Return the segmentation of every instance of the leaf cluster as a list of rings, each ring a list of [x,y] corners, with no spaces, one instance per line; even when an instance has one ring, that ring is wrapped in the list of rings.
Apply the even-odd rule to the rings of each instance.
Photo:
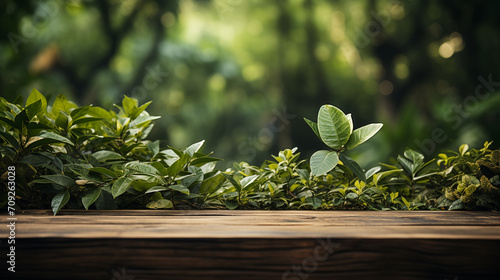
[[[309,160],[301,159],[297,148],[283,150],[259,166],[252,166],[244,162],[234,164],[233,168],[223,171],[216,169],[216,163],[221,159],[202,153],[203,140],[182,149],[173,148],[157,140],[153,141],[146,139],[158,116],[151,116],[146,110],[151,102],[140,105],[137,100],[126,96],[110,110],[90,105],[80,107],[59,94],[51,106],[40,92],[33,90],[25,102],[19,99],[11,103],[0,97],[0,170],[8,170],[9,165],[16,167],[16,208],[51,208],[56,215],[63,207],[77,209],[143,209],[315,209],[322,210],[341,209],[364,210],[460,210],[500,210],[500,150],[490,150],[491,142],[486,142],[482,149],[471,149],[463,144],[457,152],[451,151],[439,154],[438,158],[426,161],[423,154],[408,148],[390,164],[383,163],[368,170],[363,169],[343,152],[362,144],[378,132],[383,124],[370,124],[354,130],[351,116],[330,105],[320,107],[317,123],[305,119],[314,132],[330,149],[315,152]],[[2,197],[1,206],[7,205],[7,171],[0,178]]]

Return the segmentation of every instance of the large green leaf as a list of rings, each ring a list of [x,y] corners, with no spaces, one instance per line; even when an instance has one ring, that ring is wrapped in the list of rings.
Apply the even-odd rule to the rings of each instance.
[[[310,161],[311,171],[312,175],[317,176],[323,175],[331,170],[337,165],[339,160],[338,153],[334,151],[321,150],[316,152],[311,156]]]
[[[32,120],[34,116],[35,116],[41,111],[42,105],[42,101],[40,100],[38,100],[26,106],[26,113],[28,117],[28,120]]]
[[[82,203],[86,210],[88,210],[88,207],[94,203],[99,197],[101,194],[101,189],[102,188],[99,187],[95,188],[89,192],[83,197],[82,198]]]
[[[189,190],[186,186],[179,184],[175,184],[177,185],[172,185],[167,188],[180,192],[184,194],[189,195],[190,191]]]
[[[36,89],[33,89],[28,97],[26,101],[26,107],[31,104],[34,103],[39,100],[41,101],[41,105],[40,110],[43,112],[45,112],[47,106],[47,102],[45,97]]]
[[[185,153],[170,166],[167,169],[167,175],[168,175],[173,178],[174,178],[178,175],[181,170],[183,170],[184,166],[188,161],[190,157],[189,155]]]
[[[383,124],[377,123],[373,123],[375,124],[370,124],[357,129],[353,131],[346,145],[346,149],[351,149],[363,143],[373,136],[382,128]]]
[[[242,187],[242,191],[243,190],[249,187],[258,177],[258,175],[253,175],[245,177],[239,181]]]
[[[161,174],[159,172],[156,168],[149,164],[143,163],[136,161],[132,162],[130,162],[125,165],[126,168],[136,171],[140,173],[153,175],[157,175]]]
[[[185,153],[189,154],[192,157],[195,153],[199,151],[203,145],[205,141],[206,140],[202,140],[202,141],[195,143],[191,145],[187,148],[186,147]]]
[[[64,143],[72,145],[74,145],[72,141],[67,138],[60,135],[56,134],[52,132],[43,132],[37,136],[45,139],[49,139],[53,140],[57,142]]]
[[[224,174],[220,173],[216,175],[207,179],[202,182],[199,190],[200,194],[211,194],[217,190],[222,184],[225,180]]]
[[[117,160],[124,159],[124,157],[119,154],[115,152],[106,150],[102,150],[94,153],[91,155],[99,161],[102,162],[104,162],[108,160]]]
[[[61,186],[68,187],[72,186],[76,183],[75,182],[71,177],[64,175],[60,174],[56,174],[54,175],[42,175],[41,177],[46,179],[52,182]]]
[[[425,156],[411,149],[407,148],[404,153],[404,156],[412,161],[415,166],[415,174],[417,170],[416,169],[422,164]]]
[[[358,165],[356,161],[355,161],[349,157],[343,154],[340,154],[339,156],[342,163],[350,169],[356,177],[358,177],[361,181],[366,182],[366,176],[364,170]]]
[[[113,197],[115,198],[119,196],[125,192],[128,189],[132,182],[132,179],[128,177],[122,177],[118,179],[114,182],[114,183],[111,190]]]
[[[136,113],[135,111],[137,110],[138,103],[137,99],[133,98],[131,98],[125,95],[122,101],[123,110],[127,116],[128,117],[133,118]]]
[[[322,141],[331,148],[335,150],[340,150],[347,142],[349,138],[350,134],[350,124],[348,119],[344,113],[339,109],[331,105],[324,105],[319,109],[318,120],[318,130]]]
[[[65,204],[69,201],[70,197],[68,190],[66,190],[59,193],[54,196],[51,202],[51,207],[53,211],[54,215],[56,215]]]
[[[64,112],[69,114],[71,109],[76,108],[78,107],[72,102],[67,100],[66,96],[62,94],[59,94],[53,103],[51,111],[54,116],[58,116],[59,112]]]

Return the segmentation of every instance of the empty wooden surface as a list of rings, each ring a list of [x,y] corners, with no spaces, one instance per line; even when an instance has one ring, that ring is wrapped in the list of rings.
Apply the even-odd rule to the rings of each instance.
[[[95,211],[62,211],[56,217],[49,211],[26,211],[18,215],[17,236],[21,238],[55,237],[64,238],[228,238],[388,238],[429,238],[452,239],[500,239],[500,212],[461,212],[443,211],[425,212],[395,211],[380,212],[370,211],[237,211],[219,210],[183,211],[167,210],[157,211],[139,210]],[[2,228],[0,232],[6,233],[8,228]]]
[[[495,212],[426,212],[318,211],[158,211],[138,210],[98,211],[63,211],[55,217],[50,211],[37,210],[18,213],[16,224],[16,273],[7,272],[6,267],[1,270],[0,279],[110,279],[114,280],[169,279],[301,279],[438,279],[442,280],[485,279],[500,279],[500,214]],[[2,255],[7,251],[8,245],[3,240],[0,244]],[[1,236],[8,236],[8,227],[0,227]],[[1,215],[5,225],[9,216]]]

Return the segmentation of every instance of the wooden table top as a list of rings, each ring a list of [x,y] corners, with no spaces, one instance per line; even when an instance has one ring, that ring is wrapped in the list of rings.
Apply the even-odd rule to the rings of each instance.
[[[16,238],[187,238],[307,238],[404,239],[477,239],[500,240],[500,212],[425,211],[315,211],[301,210],[297,211],[211,210],[117,210],[113,211],[83,210],[63,210],[55,217],[50,210],[27,210],[17,212],[15,217],[16,231]],[[3,225],[0,229],[0,234],[8,236],[9,228]],[[2,214],[1,219],[8,225],[10,216]]]

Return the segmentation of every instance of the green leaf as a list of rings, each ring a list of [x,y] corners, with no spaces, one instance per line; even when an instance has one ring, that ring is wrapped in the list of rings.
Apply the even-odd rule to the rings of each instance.
[[[41,177],[46,179],[52,182],[61,186],[68,187],[72,186],[76,183],[75,182],[71,177],[64,175],[60,174],[56,174],[54,175],[42,175]]]
[[[74,143],[70,140],[67,138],[60,135],[56,134],[52,132],[43,132],[37,136],[46,139],[50,139],[55,141],[52,143],[64,143],[72,145],[74,145]]]
[[[211,162],[215,162],[220,161],[223,159],[213,157],[209,157],[208,156],[204,157],[196,158],[191,161],[191,165],[197,166],[201,166],[205,164]]]
[[[339,159],[337,152],[333,151],[320,150],[316,152],[312,155],[310,159],[311,173],[312,175],[317,176],[323,175],[327,173],[333,169],[338,163]]]
[[[69,114],[71,109],[76,108],[77,108],[76,104],[67,100],[66,96],[62,94],[59,94],[56,98],[52,106],[52,107],[51,111],[54,116],[58,116],[60,112],[64,112]]]
[[[463,157],[468,150],[469,149],[469,145],[467,144],[462,144],[459,148],[459,152],[462,157]]]
[[[153,201],[152,201],[147,204],[146,207],[152,209],[158,209],[173,208],[173,204],[172,201],[165,199],[161,199]]]
[[[85,116],[90,109],[91,108],[98,108],[96,107],[92,107],[88,105],[87,106],[79,107],[72,110],[71,109],[70,115],[73,120],[75,120],[84,116]],[[102,110],[107,113],[108,112],[101,108],[98,109]],[[106,117],[109,117],[107,114]]]
[[[353,122],[351,114],[347,114],[346,116],[349,122],[350,126],[350,134],[352,134],[353,130]]]
[[[202,182],[199,190],[200,194],[211,194],[215,192],[224,182],[225,180],[225,176],[221,173],[207,179]]]
[[[405,197],[401,197],[403,202],[405,205],[407,209],[407,210],[411,210],[411,203],[406,200]]]
[[[55,121],[55,123],[56,125],[64,130],[67,130],[68,128],[68,117],[64,114],[66,113],[59,113]]]
[[[175,178],[183,168],[184,166],[188,161],[190,157],[188,154],[183,154],[181,158],[177,159],[172,165],[167,168],[167,175],[168,175],[173,178]]]
[[[119,175],[114,172],[106,168],[102,167],[94,167],[89,169],[90,171],[99,173],[111,178],[115,178]]]
[[[365,175],[366,179],[368,179],[375,174],[381,170],[381,167],[379,166],[377,166],[372,168],[367,171],[366,171]]]
[[[23,127],[23,123],[27,123],[29,120],[27,113],[25,108],[24,110],[20,112],[20,113],[16,115],[14,120],[15,124],[15,128],[16,128],[20,131],[21,131]]]
[[[136,161],[134,162],[130,162],[126,164],[125,165],[126,168],[134,170],[144,174],[154,175],[158,175],[160,174],[158,170],[154,167],[148,164]]]
[[[39,100],[41,101],[41,105],[40,110],[44,113],[47,107],[47,101],[45,97],[36,89],[33,89],[28,97],[26,101],[26,107],[28,107],[28,105],[32,104],[38,101]]]
[[[1,117],[0,116],[0,121],[1,121],[5,123],[14,128],[16,127],[16,126],[15,122],[7,118]]]
[[[345,114],[339,109],[331,105],[324,105],[319,109],[318,120],[318,130],[322,141],[331,148],[338,151],[346,144],[349,139],[350,133],[350,126],[349,121]]]
[[[70,198],[70,194],[69,194],[68,190],[66,190],[59,193],[54,196],[51,202],[51,207],[55,216],[60,210],[65,205],[66,205]]]
[[[311,205],[314,209],[321,207],[322,203],[323,202],[321,198],[312,196],[311,197],[307,197],[304,202],[307,204]]]
[[[424,159],[424,156],[421,154],[411,149],[407,148],[404,153],[404,156],[412,161],[416,168],[422,164]]]
[[[119,154],[115,152],[106,150],[102,150],[94,153],[91,155],[95,158],[100,162],[104,162],[108,160],[120,160],[125,158]]]
[[[162,118],[159,116],[149,116],[143,115],[138,117],[129,124],[130,128],[131,127],[139,126],[143,124],[151,121],[157,119]]]
[[[373,136],[382,128],[383,124],[377,123],[373,124],[370,124],[357,129],[353,131],[346,145],[346,149],[351,149],[363,143],[369,139]]]
[[[153,101],[148,101],[150,102],[147,102],[139,107],[136,111],[135,113],[137,115],[132,118],[136,118],[134,117],[139,116],[152,102]]]
[[[245,177],[239,181],[242,187],[242,191],[243,190],[249,187],[258,177],[258,175],[253,175]]]
[[[128,177],[121,177],[114,182],[112,186],[111,192],[114,198],[118,197],[119,196],[125,192],[128,189],[132,182],[132,179]]]
[[[167,188],[169,188],[176,191],[180,192],[184,194],[189,195],[190,192],[188,188],[183,185],[179,184],[175,185],[172,185]]]
[[[238,192],[241,192],[242,188],[241,183],[234,179],[233,175],[228,174],[224,173],[223,172],[224,177],[235,187]]]
[[[81,124],[90,122],[94,122],[104,120],[104,118],[94,117],[80,117],[82,118],[75,119],[71,122],[71,126],[78,124]]]
[[[0,137],[2,138],[10,144],[14,149],[18,150],[20,146],[20,145],[17,139],[12,135],[7,132],[4,132],[0,131]]]
[[[188,169],[192,176],[189,176],[183,179],[182,180],[182,185],[187,186],[185,187],[190,187],[197,182],[199,182],[203,181],[204,176],[204,172],[203,171],[200,167],[194,166],[189,166]]]
[[[414,170],[416,169],[415,165],[407,159],[399,155],[398,155],[397,159],[400,164],[403,168],[404,169],[413,177],[415,174]]]
[[[169,190],[169,188],[162,186],[154,186],[150,188],[144,193],[148,194],[149,193],[153,193],[158,192],[165,191]]]
[[[456,200],[452,203],[448,209],[449,210],[461,210],[465,208],[463,207],[465,207],[463,202],[459,199],[457,200]]]
[[[339,156],[342,163],[350,169],[356,177],[358,177],[361,181],[366,182],[366,176],[363,169],[358,165],[358,163],[349,157],[341,153]]]
[[[350,200],[354,200],[358,199],[359,196],[355,193],[353,192],[351,192],[346,195],[346,199]]]
[[[37,100],[37,101],[29,105],[27,105],[25,110],[28,117],[28,120],[30,120],[35,116],[38,114],[41,109],[42,105],[42,101],[41,100]]]
[[[87,193],[83,198],[82,196],[82,203],[86,210],[88,210],[88,207],[94,203],[99,197],[101,194],[101,188],[99,187],[97,187]]]
[[[198,152],[203,145],[205,141],[206,140],[203,140],[199,142],[193,144],[187,148],[186,147],[185,153],[189,154],[191,157],[197,152]]]
[[[153,142],[149,142],[145,145],[147,145],[149,151],[152,152],[153,156],[153,159],[160,151],[160,142],[161,141],[157,140]]]
[[[318,125],[314,122],[306,118],[304,118],[304,120],[310,127],[317,136],[320,140],[321,139],[318,129]]]
[[[230,210],[234,210],[234,209],[238,208],[239,205],[237,201],[235,200],[225,200],[224,203],[226,207]]]
[[[128,97],[129,96],[124,95],[122,102],[123,109],[128,118],[134,118],[135,112],[137,109],[138,103],[137,99]]]

